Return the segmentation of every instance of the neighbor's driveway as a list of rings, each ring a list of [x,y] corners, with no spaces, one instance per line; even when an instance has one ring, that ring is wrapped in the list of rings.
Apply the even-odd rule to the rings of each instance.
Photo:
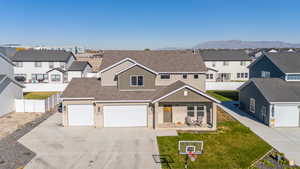
[[[158,151],[155,132],[152,130],[144,128],[105,128],[81,127],[76,127],[64,128],[60,126],[62,117],[58,112],[18,141],[36,153],[37,155],[24,169],[101,169],[159,169],[160,165],[155,163],[152,158],[152,154],[158,154]]]
[[[220,106],[224,108],[227,112],[238,120],[243,124],[248,127],[255,133],[276,149],[279,151],[284,153],[286,157],[290,160],[294,160],[298,166],[299,164],[300,166],[300,128],[271,128],[257,121],[251,117],[246,113],[240,110],[234,106],[229,102],[221,104]]]

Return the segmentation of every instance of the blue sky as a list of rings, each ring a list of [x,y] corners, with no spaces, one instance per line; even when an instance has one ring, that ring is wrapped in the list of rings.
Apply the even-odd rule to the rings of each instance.
[[[26,45],[33,45],[40,44],[56,46],[61,45],[77,45],[102,49],[140,49],[149,48],[153,49],[167,47],[192,47],[198,43],[211,40],[230,40],[234,39],[243,40],[278,40],[296,43],[300,43],[300,21],[299,0],[187,0],[99,0],[95,1],[81,0],[83,1],[71,0],[0,0],[0,44],[7,43],[20,43]]]

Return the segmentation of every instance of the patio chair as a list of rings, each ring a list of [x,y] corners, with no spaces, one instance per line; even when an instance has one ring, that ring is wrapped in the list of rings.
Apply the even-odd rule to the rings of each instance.
[[[204,117],[202,116],[198,116],[197,119],[196,123],[197,121],[197,125],[202,126],[203,125],[203,121]]]
[[[192,117],[187,116],[185,119],[186,123],[188,126],[192,126],[197,125],[197,122],[193,121],[191,118]]]

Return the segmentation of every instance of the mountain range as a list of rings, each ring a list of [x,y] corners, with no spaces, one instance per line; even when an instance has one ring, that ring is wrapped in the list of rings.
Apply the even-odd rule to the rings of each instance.
[[[207,49],[213,48],[226,49],[232,49],[251,48],[300,48],[300,44],[283,42],[284,41],[250,41],[232,40],[226,40],[222,41],[209,41],[198,44],[192,48]]]

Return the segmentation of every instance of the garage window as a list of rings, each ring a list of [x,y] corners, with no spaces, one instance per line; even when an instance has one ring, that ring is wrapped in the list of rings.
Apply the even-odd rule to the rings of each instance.
[[[262,106],[261,111],[262,115],[264,119],[267,117],[267,113],[266,108],[265,106]]]
[[[249,107],[250,112],[255,113],[255,99],[254,98],[250,98],[250,109]]]

